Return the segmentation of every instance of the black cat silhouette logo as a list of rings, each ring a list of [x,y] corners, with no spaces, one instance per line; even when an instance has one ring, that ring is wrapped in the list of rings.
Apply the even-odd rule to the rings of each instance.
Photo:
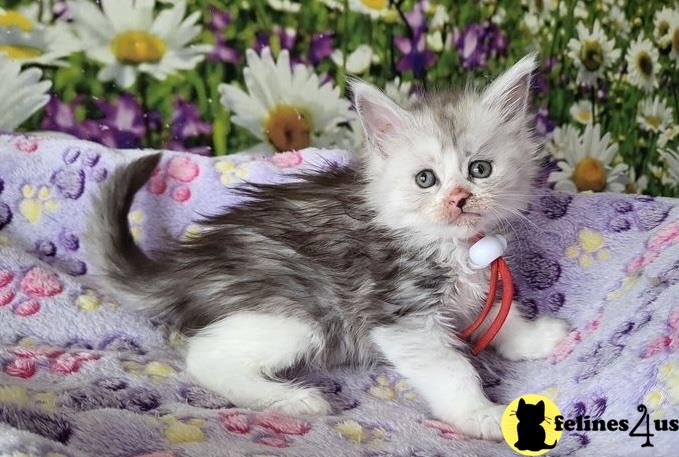
[[[549,399],[541,395],[527,394],[512,401],[506,408],[502,418],[502,432],[506,442],[515,452],[524,455],[532,456],[544,454],[555,447],[561,435],[561,431],[556,429],[554,424],[555,417],[561,414],[557,406]]]

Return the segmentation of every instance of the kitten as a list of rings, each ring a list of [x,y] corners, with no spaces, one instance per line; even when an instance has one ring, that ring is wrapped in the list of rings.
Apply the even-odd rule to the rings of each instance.
[[[318,389],[277,380],[275,375],[297,363],[317,368],[348,364],[364,366],[383,361],[393,364],[430,404],[433,414],[474,438],[501,439],[499,423],[503,408],[487,399],[456,331],[468,325],[480,310],[488,284],[488,271],[472,271],[466,258],[471,236],[489,231],[527,207],[537,169],[537,146],[532,138],[527,105],[534,56],[524,58],[482,92],[430,94],[406,111],[366,82],[353,82],[354,101],[367,141],[359,167],[333,168],[326,173],[306,176],[299,182],[277,185],[252,185],[241,189],[250,202],[201,222],[204,228],[199,236],[173,244],[167,251],[147,256],[134,244],[126,218],[134,197],[157,165],[160,155],[149,155],[114,173],[96,206],[104,213],[92,216],[88,247],[98,250],[94,262],[104,276],[103,287],[124,303],[168,320],[189,334],[186,357],[187,369],[197,382],[219,393],[241,408],[281,410],[290,414],[327,414],[331,408]],[[514,307],[494,343],[498,351],[511,360],[545,357],[566,333],[566,323],[546,316],[528,322]]]
[[[545,415],[545,406],[544,401],[540,400],[537,404],[527,404],[522,397],[519,401],[518,407],[516,411],[516,415],[519,421],[517,425],[517,431],[518,439],[514,446],[520,450],[538,451],[555,448],[556,442],[550,445],[545,443],[546,433],[541,423],[546,420]]]

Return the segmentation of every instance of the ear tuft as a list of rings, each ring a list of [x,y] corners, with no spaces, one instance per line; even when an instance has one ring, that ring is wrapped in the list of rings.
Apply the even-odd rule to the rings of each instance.
[[[528,108],[532,77],[533,73],[537,67],[537,56],[534,52],[524,57],[508,70],[497,78],[486,90],[483,95],[483,102],[487,105],[501,111],[504,120],[508,121],[519,116],[523,116]]]
[[[386,144],[404,128],[408,126],[412,121],[410,114],[393,101],[381,91],[372,85],[357,79],[351,79],[350,86],[354,101],[354,105],[368,141],[371,146],[386,155]]]

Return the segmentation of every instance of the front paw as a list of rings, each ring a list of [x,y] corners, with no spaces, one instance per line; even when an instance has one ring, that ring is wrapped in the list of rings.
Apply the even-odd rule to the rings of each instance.
[[[492,405],[461,416],[456,415],[454,418],[441,418],[463,434],[471,438],[495,441],[502,441],[501,422],[501,418],[506,407],[502,405],[496,405]]]
[[[497,349],[506,359],[514,361],[521,360],[533,360],[547,357],[554,349],[558,343],[564,339],[568,334],[569,330],[569,325],[566,321],[548,316],[540,316],[531,322],[515,334],[510,335]]]

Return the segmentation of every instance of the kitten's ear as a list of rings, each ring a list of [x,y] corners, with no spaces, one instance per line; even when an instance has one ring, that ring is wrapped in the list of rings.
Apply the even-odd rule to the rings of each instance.
[[[545,408],[545,404],[543,400],[540,400],[537,404],[538,408],[544,413]]]
[[[520,398],[518,407],[523,407],[527,404],[526,403],[523,398]]]
[[[367,139],[371,146],[387,156],[386,144],[403,129],[412,123],[411,115],[374,86],[359,80],[352,80],[350,85],[354,100],[354,104]]]
[[[483,103],[500,111],[504,120],[508,121],[517,117],[525,114],[528,107],[532,75],[537,66],[536,59],[536,54],[532,53],[524,57],[512,67],[496,79],[485,91],[483,95]]]

